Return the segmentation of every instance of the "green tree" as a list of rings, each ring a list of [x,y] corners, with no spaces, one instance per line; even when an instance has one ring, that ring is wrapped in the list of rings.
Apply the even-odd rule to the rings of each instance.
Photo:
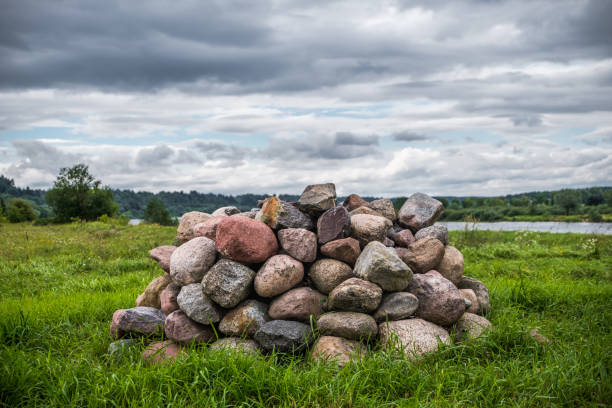
[[[473,198],[469,197],[467,198],[465,198],[462,202],[462,207],[465,208],[471,208],[475,206],[476,202]]]
[[[525,195],[524,195],[520,197],[511,198],[511,205],[513,206],[522,207],[526,207],[530,205],[531,201],[529,197]]]
[[[575,210],[580,206],[581,200],[581,196],[579,192],[575,190],[568,189],[564,189],[557,192],[554,197],[554,202],[560,207],[564,210],[566,215],[570,215],[570,211]]]
[[[14,198],[9,200],[8,205],[6,211],[7,218],[10,222],[15,223],[28,221],[32,221],[36,219],[37,215],[33,207],[30,203],[25,200],[18,198]]]
[[[73,217],[85,220],[95,220],[105,214],[109,216],[113,216],[117,213],[118,207],[114,200],[111,190],[107,187],[101,187],[101,181],[95,180],[93,176],[89,174],[88,166],[82,164],[78,164],[70,168],[62,168],[52,189],[47,192],[46,199],[49,205],[53,208],[57,221],[64,222],[70,221]]]
[[[3,198],[1,196],[0,199],[0,216],[1,216],[6,213],[6,206]]]
[[[442,203],[442,204],[445,209],[448,208],[449,208],[449,202],[446,198],[442,197],[433,197],[435,198]]]
[[[174,222],[169,213],[167,209],[159,198],[155,197],[151,197],[148,202],[144,212],[144,217],[145,221],[153,223],[157,223],[161,225],[174,225]]]

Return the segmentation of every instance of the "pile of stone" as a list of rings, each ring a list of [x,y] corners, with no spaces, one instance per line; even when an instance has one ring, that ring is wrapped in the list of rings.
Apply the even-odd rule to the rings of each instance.
[[[439,344],[479,336],[490,324],[483,316],[490,307],[488,289],[481,281],[464,276],[464,256],[449,241],[447,228],[435,223],[443,211],[442,203],[427,195],[418,192],[407,199],[397,214],[390,199],[380,199],[368,202],[353,193],[338,206],[334,183],[308,185],[297,202],[285,202],[276,197],[267,198],[249,212],[240,212],[236,207],[223,207],[212,213],[190,212],[182,216],[177,232],[178,246],[161,246],[149,252],[166,273],[152,281],[136,301],[135,308],[117,310],[112,317],[111,333],[118,341],[111,344],[111,349],[133,342],[135,337],[147,335],[151,338],[163,333],[168,340],[151,344],[143,356],[156,362],[176,357],[187,344],[208,343],[214,348],[229,348],[243,352],[308,352],[315,360],[332,360],[340,364],[361,357],[374,346],[397,348],[412,358],[437,349]]]

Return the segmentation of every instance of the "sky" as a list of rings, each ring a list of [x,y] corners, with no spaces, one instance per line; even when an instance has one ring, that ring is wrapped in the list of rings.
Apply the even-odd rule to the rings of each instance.
[[[564,188],[612,185],[612,1],[604,0],[327,1],[308,0],[242,1],[132,1],[66,0],[62,1],[0,0],[0,172],[22,186],[50,188],[60,168],[84,162],[106,186],[150,191],[176,190],[224,193],[300,193],[305,185],[333,181],[340,195],[352,193],[390,197],[420,192],[441,195],[495,195]]]

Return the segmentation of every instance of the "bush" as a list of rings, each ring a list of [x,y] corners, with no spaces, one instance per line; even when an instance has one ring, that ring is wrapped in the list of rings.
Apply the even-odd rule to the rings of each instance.
[[[597,209],[593,208],[591,208],[588,213],[588,217],[590,222],[602,222],[603,218],[602,216]]]
[[[175,221],[171,218],[170,214],[160,199],[155,197],[151,197],[145,209],[144,213],[144,217],[145,221],[162,225],[175,225]]]
[[[9,222],[16,223],[21,222],[32,221],[36,219],[37,215],[33,207],[30,203],[25,200],[18,198],[14,198],[10,200],[6,210],[6,215]]]

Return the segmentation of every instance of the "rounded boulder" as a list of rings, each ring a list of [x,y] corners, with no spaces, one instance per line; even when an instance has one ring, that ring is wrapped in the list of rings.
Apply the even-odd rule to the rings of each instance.
[[[261,263],[273,255],[278,252],[278,245],[275,234],[267,225],[262,222],[245,217],[224,217],[217,227],[216,240],[216,246],[218,251],[225,256],[237,262],[252,263]]]

